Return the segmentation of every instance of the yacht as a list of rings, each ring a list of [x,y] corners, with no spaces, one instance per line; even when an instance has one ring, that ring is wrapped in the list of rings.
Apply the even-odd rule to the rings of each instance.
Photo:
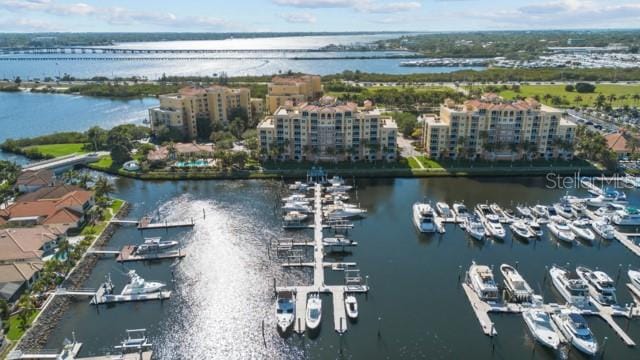
[[[574,273],[554,265],[549,271],[554,286],[567,302],[572,305],[579,307],[587,306],[589,302],[589,292],[586,283]]]
[[[413,220],[414,224],[419,231],[423,233],[429,233],[436,232],[435,213],[433,209],[430,204],[426,203],[415,203],[413,206]]]
[[[326,190],[325,191],[329,193],[342,193],[350,191],[353,187],[349,185],[344,185],[332,184],[324,189]]]
[[[484,240],[485,236],[485,229],[479,217],[475,216],[469,216],[465,218],[465,229],[468,234],[473,238],[480,241]]]
[[[356,297],[353,295],[347,295],[344,301],[347,314],[348,317],[352,319],[356,319],[358,316],[358,305]]]
[[[573,217],[573,210],[571,206],[572,205],[567,202],[561,202],[553,205],[554,208],[557,214],[567,219],[569,219]]]
[[[615,228],[611,225],[605,220],[599,220],[591,222],[591,225],[595,233],[596,233],[603,238],[607,240],[611,240],[615,238]]]
[[[529,237],[534,237],[534,234],[530,232],[528,225],[524,222],[524,221],[520,220],[514,222],[509,225],[509,227],[513,233],[519,237],[526,239],[531,238]]]
[[[319,294],[315,293],[316,294],[310,294],[307,301],[306,316],[306,326],[310,329],[317,329],[321,321],[322,309],[322,303]]]
[[[478,265],[473,261],[468,272],[468,276],[470,284],[481,300],[488,301],[497,301],[499,298],[499,291],[496,283],[495,282],[492,270],[487,265]]]
[[[329,237],[323,238],[323,245],[326,246],[344,246],[353,244],[353,240],[347,238],[341,235],[337,235],[334,237]]]
[[[576,272],[583,281],[587,283],[591,297],[601,304],[604,305],[615,305],[617,302],[615,285],[613,280],[605,272],[596,270],[596,272],[586,267],[577,267]]]
[[[159,282],[148,282],[138,275],[135,270],[130,270],[128,273],[130,280],[128,284],[123,288],[121,295],[137,295],[141,294],[154,293],[162,290],[166,285],[166,284]]]
[[[630,279],[632,285],[639,291],[640,291],[640,271],[636,270],[628,270],[628,275]]]
[[[627,200],[626,195],[622,192],[612,189],[607,189],[604,193],[596,197],[591,198],[587,199],[587,205],[595,207],[602,207],[612,203],[619,204],[626,204]]]
[[[335,201],[333,205],[326,206],[325,217],[332,219],[345,219],[362,218],[366,216],[368,210],[358,208],[358,207],[352,204],[347,204],[340,201]]]
[[[345,184],[345,180],[342,177],[334,175],[334,176],[328,179],[327,182],[330,185],[340,186]]]
[[[157,237],[152,238],[145,238],[143,243],[135,248],[136,253],[141,253],[160,252],[176,246],[180,243],[177,241],[161,241],[161,238]]]
[[[307,195],[301,194],[292,194],[292,195],[285,197],[281,201],[285,203],[290,202],[302,202],[307,203],[311,200],[305,196]]]
[[[533,216],[531,209],[529,207],[521,205],[517,205],[519,206],[516,206],[516,211],[517,209],[518,214],[524,218],[532,218]]]
[[[308,214],[303,213],[296,211],[290,211],[285,214],[283,218],[285,222],[300,222],[304,221],[309,218]]]
[[[467,217],[471,215],[470,214],[468,210],[464,204],[462,203],[454,203],[453,206],[453,211],[456,217],[461,218]]]
[[[297,212],[308,213],[312,213],[313,211],[310,205],[305,202],[286,202],[282,207],[283,211],[288,212],[296,211]]]
[[[577,218],[581,217],[585,215],[587,209],[583,202],[576,202],[571,204],[572,211],[573,215]]]
[[[489,206],[493,214],[497,215],[501,223],[510,223],[512,220],[508,217],[500,206],[496,203],[493,203]]]
[[[539,205],[535,205],[531,210],[534,215],[539,218],[543,218],[547,217],[547,211],[546,206],[538,204]]]
[[[561,218],[557,217],[548,223],[547,226],[549,230],[554,236],[560,240],[567,242],[571,242],[575,240],[575,236],[570,227],[566,223],[566,221],[563,221]]]
[[[444,202],[439,202],[436,204],[436,208],[438,212],[442,217],[449,218],[452,214],[450,207]]]
[[[546,217],[550,219],[550,220],[554,217],[560,217],[558,213],[554,207],[552,206],[547,206],[546,209]]]
[[[309,185],[300,181],[297,181],[292,184],[289,185],[289,190],[296,191],[306,191],[309,189]]]
[[[279,291],[277,294],[277,299],[275,305],[277,325],[280,331],[286,332],[293,322],[295,317],[295,294],[290,291]]]
[[[565,338],[570,341],[572,345],[585,354],[592,356],[596,354],[598,349],[597,342],[592,333],[585,319],[580,314],[571,312],[561,312],[557,314],[553,314],[552,317],[556,325]]]
[[[506,236],[506,232],[501,224],[497,215],[493,214],[488,214],[490,215],[486,215],[482,221],[483,224],[487,233],[491,236],[498,239],[502,239]]]
[[[505,286],[512,300],[522,303],[532,303],[534,293],[532,289],[515,268],[507,264],[502,264],[500,268],[504,281]]]
[[[477,204],[475,208],[475,214],[479,216],[482,219],[489,215],[494,215],[494,214],[489,205],[485,204]]]
[[[632,207],[627,207],[622,210],[616,211],[612,217],[613,224],[625,226],[626,225],[631,226],[635,226],[640,225],[640,212],[636,208]]]
[[[529,219],[531,220],[526,220],[525,224],[527,225],[530,232],[536,236],[534,237],[542,237],[544,233],[538,221],[537,220]]]
[[[557,350],[560,345],[560,337],[552,320],[550,315],[546,312],[538,308],[530,308],[523,311],[522,315],[525,322],[534,339],[544,346]]]
[[[572,232],[578,237],[587,241],[592,242],[595,240],[595,234],[589,229],[591,220],[587,218],[582,218],[584,219],[580,219],[567,223]]]

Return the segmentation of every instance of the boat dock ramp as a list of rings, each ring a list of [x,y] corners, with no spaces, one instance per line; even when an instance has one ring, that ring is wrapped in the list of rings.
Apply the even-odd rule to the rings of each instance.
[[[562,309],[566,309],[570,308],[573,312],[579,313],[584,316],[597,316],[604,320],[609,326],[627,346],[635,346],[636,344],[622,328],[615,322],[614,317],[625,317],[629,319],[635,317],[640,317],[640,308],[633,306],[628,307],[616,306],[603,306],[593,299],[588,307],[579,308],[550,303],[541,305],[541,309],[548,313],[555,313]],[[498,332],[488,313],[519,314],[533,306],[530,304],[513,303],[504,301],[494,302],[489,302],[482,300],[467,282],[468,273],[462,283],[462,287],[477,318],[484,334],[488,336],[496,336]],[[632,288],[631,283],[626,286]]]
[[[356,263],[352,262],[326,262],[323,257],[335,247],[351,247],[356,246],[357,242],[341,245],[327,244],[324,240],[323,229],[331,229],[337,233],[346,232],[354,227],[352,223],[344,220],[330,220],[323,222],[322,186],[318,182],[313,188],[314,194],[313,231],[313,241],[303,241],[288,239],[279,239],[276,246],[279,253],[285,253],[285,260],[282,267],[313,267],[313,281],[312,285],[294,286],[274,286],[275,292],[288,291],[296,293],[296,305],[293,329],[296,333],[303,333],[306,329],[306,323],[305,319],[308,295],[319,293],[331,294],[334,309],[333,318],[335,331],[341,334],[347,331],[348,323],[345,304],[345,293],[366,293],[369,289],[368,285],[359,274],[359,270],[355,269]],[[326,267],[338,271],[345,271],[345,285],[326,285],[324,271]],[[305,261],[307,253],[305,249],[313,249],[313,261]]]

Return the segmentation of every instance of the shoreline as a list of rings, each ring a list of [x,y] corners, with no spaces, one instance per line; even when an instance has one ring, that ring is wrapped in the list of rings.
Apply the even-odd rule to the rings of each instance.
[[[46,346],[50,333],[55,329],[61,319],[69,308],[70,303],[73,301],[70,297],[59,297],[51,295],[50,299],[45,300],[40,312],[33,321],[31,325],[19,340],[15,344],[14,349],[25,351],[40,351]],[[80,287],[89,277],[98,261],[98,257],[94,256],[90,256],[85,252],[82,258],[68,274],[64,281],[58,286],[63,287]],[[118,224],[109,223],[100,234],[97,235],[94,241],[88,249],[95,247],[97,245],[102,245],[109,241],[119,226]],[[119,216],[128,214],[130,210],[130,203],[123,201],[123,204],[117,212],[113,214],[109,221]]]

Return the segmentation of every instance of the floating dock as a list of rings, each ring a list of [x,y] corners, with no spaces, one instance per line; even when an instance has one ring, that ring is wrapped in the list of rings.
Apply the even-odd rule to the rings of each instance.
[[[322,196],[322,188],[320,184],[316,184],[314,188],[314,238],[312,242],[295,242],[279,241],[278,246],[285,246],[289,248],[296,246],[304,246],[313,247],[313,261],[302,261],[302,256],[294,256],[300,261],[288,261],[282,265],[286,267],[310,267],[314,268],[313,285],[302,286],[277,287],[275,291],[290,291],[296,293],[296,307],[293,328],[296,333],[303,333],[306,329],[305,317],[307,300],[310,293],[328,293],[332,295],[334,314],[333,318],[335,331],[341,334],[347,331],[348,321],[344,301],[345,293],[366,293],[369,289],[368,285],[360,283],[352,283],[345,278],[346,285],[325,285],[324,269],[328,267],[334,270],[341,270],[347,272],[349,268],[356,266],[356,263],[340,262],[325,262],[324,258],[326,245],[323,240],[323,229],[328,227],[337,231],[351,229],[354,224],[343,221],[330,221],[323,225]]]

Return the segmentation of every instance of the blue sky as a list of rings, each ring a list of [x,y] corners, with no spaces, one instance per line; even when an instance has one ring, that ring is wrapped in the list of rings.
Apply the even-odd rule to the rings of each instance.
[[[609,28],[636,28],[640,23],[640,2],[624,0],[544,0],[540,1],[470,0],[235,0],[182,0],[178,1],[146,0],[89,0],[79,1],[57,0],[0,0],[0,32],[74,31],[78,32],[131,31],[201,31],[206,32],[289,31],[442,31],[522,29]]]

